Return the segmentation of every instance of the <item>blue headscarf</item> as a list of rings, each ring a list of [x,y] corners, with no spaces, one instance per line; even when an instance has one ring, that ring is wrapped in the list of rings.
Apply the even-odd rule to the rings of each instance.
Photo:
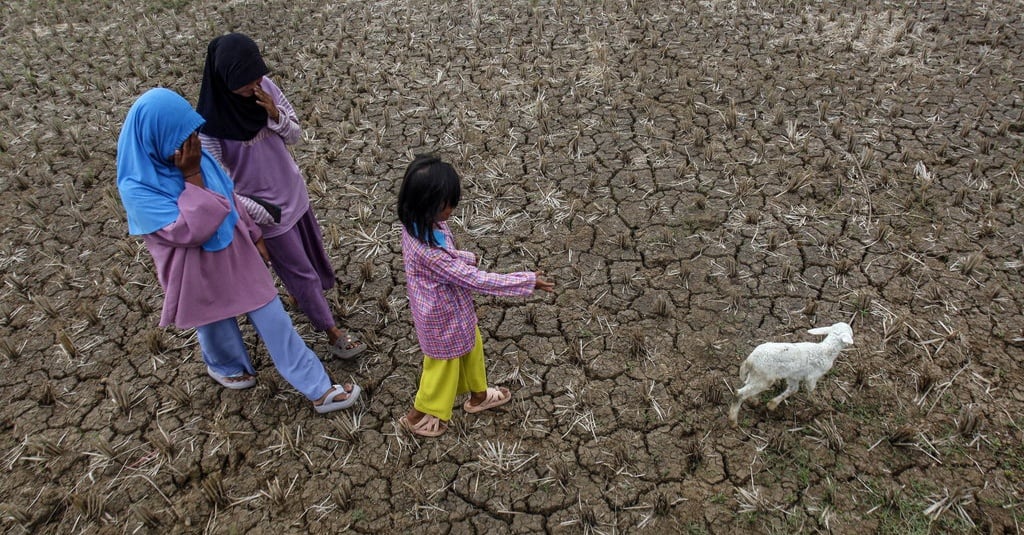
[[[185,189],[183,173],[173,164],[173,154],[193,132],[203,125],[204,120],[183,97],[168,89],[156,88],[145,92],[130,108],[120,133],[117,150],[117,183],[121,199],[127,213],[129,233],[133,235],[150,234],[176,221],[179,215],[178,198]],[[225,197],[231,206],[231,211],[212,237],[201,246],[208,251],[219,251],[231,243],[238,215],[234,204],[233,183],[214,158],[203,149],[200,165],[206,188]]]

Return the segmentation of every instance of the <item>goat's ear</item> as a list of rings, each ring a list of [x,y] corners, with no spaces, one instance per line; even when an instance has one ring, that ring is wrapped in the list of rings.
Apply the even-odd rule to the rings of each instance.
[[[831,326],[825,327],[814,328],[807,331],[809,334],[816,335],[828,335],[831,331]]]

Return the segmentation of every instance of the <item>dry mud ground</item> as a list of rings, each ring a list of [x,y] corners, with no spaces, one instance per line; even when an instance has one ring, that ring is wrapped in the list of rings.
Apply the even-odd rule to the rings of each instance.
[[[12,533],[262,533],[423,531],[442,533],[1021,532],[1024,462],[1022,171],[1024,10],[1019,1],[879,2],[407,2],[15,2],[2,4],[0,243],[1,504],[3,529]],[[247,32],[263,44],[270,67],[304,121],[306,143],[296,147],[341,285],[331,297],[340,318],[373,346],[358,362],[326,361],[332,375],[366,385],[365,403],[348,413],[321,417],[277,375],[252,332],[247,335],[262,373],[256,389],[226,392],[205,376],[193,333],[157,328],[161,296],[148,254],[127,231],[115,186],[115,140],[127,108],[144,89],[165,84],[195,100],[207,40],[230,29]],[[500,413],[471,418],[459,411],[441,440],[415,440],[394,427],[413,399],[420,359],[408,312],[393,207],[402,170],[413,152],[435,151],[456,164],[464,178],[464,199],[453,225],[462,242],[494,270],[545,269],[558,280],[557,295],[477,300],[493,381],[513,388],[516,400]],[[741,359],[760,341],[813,340],[806,328],[849,321],[857,338],[813,394],[798,393],[775,412],[745,406],[737,430],[725,418]],[[325,342],[297,315],[297,327],[320,354]]]

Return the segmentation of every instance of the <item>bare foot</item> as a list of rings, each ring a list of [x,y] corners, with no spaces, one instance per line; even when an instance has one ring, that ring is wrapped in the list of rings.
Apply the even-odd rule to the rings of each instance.
[[[417,424],[426,414],[419,411],[413,408],[409,410],[406,416],[407,421],[412,425]]]

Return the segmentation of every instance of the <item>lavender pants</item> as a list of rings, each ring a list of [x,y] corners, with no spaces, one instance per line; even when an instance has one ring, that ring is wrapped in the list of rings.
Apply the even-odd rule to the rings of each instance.
[[[311,207],[296,223],[290,230],[278,236],[264,240],[271,259],[272,267],[288,291],[295,299],[301,309],[316,330],[325,331],[335,326],[335,320],[323,292],[333,287],[335,283],[334,273],[323,245],[321,231]]]
[[[308,399],[317,400],[333,386],[321,361],[297,333],[279,298],[274,297],[267,305],[246,314],[267,348],[269,354],[281,376]],[[203,360],[215,372],[228,377],[244,372],[255,375],[255,370],[245,346],[236,318],[232,317],[198,327],[197,332]]]

